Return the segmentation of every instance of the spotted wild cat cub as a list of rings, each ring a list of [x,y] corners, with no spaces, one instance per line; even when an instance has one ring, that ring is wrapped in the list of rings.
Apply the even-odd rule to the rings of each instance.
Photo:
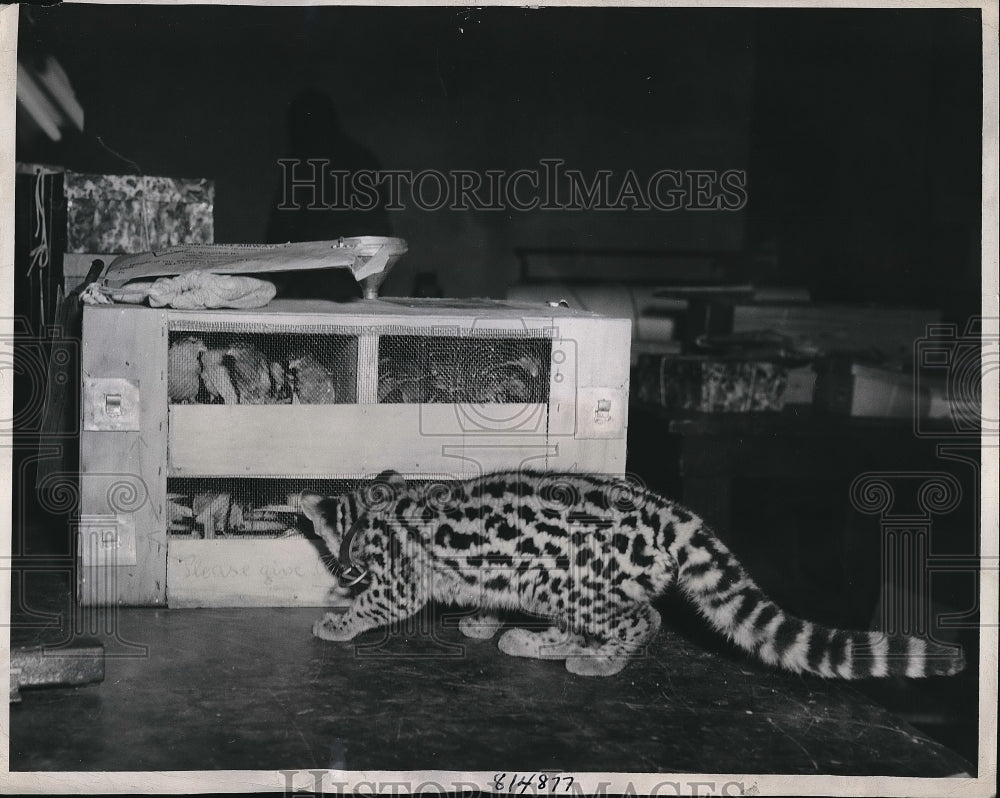
[[[962,650],[914,637],[830,629],[789,615],[768,599],[729,551],[700,519],[676,504],[622,478],[520,471],[492,474],[453,483],[410,485],[389,471],[367,489],[333,499],[303,492],[302,509],[334,554],[349,558],[364,565],[370,581],[344,614],[328,613],[314,625],[313,634],[326,640],[347,641],[364,631],[409,618],[431,601],[477,608],[480,615],[463,617],[459,627],[468,637],[489,638],[500,628],[497,614],[512,609],[551,619],[552,627],[539,633],[513,627],[501,635],[498,648],[510,655],[565,660],[567,670],[577,674],[607,676],[615,674],[656,634],[662,619],[650,603],[676,583],[712,627],[761,660],[795,672],[850,679],[862,677],[952,675],[964,668]]]

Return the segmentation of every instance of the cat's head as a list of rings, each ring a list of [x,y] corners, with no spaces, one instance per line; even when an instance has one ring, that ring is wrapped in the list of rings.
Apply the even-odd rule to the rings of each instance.
[[[332,553],[337,554],[345,537],[359,518],[365,514],[377,514],[390,507],[406,488],[406,481],[396,471],[384,471],[359,491],[334,497],[327,497],[309,490],[302,491],[299,500],[302,514],[312,522],[316,534],[323,538]]]

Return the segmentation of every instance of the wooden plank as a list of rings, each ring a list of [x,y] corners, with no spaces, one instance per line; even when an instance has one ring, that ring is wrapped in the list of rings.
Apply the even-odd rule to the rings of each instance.
[[[338,583],[321,559],[317,545],[304,538],[252,540],[242,539],[188,540],[174,538],[169,541],[167,564],[167,593],[170,607],[307,606],[348,606],[348,601],[331,593]]]
[[[548,459],[546,467],[555,470],[570,470],[582,473],[607,474],[624,474],[626,470],[627,439],[623,436],[617,439],[569,440],[553,439],[553,453]]]
[[[443,325],[480,326],[487,323],[508,324],[514,319],[517,325],[531,329],[552,327],[552,319],[575,318],[594,320],[604,318],[595,313],[567,308],[554,308],[536,303],[472,299],[407,299],[383,299],[336,302],[324,300],[274,300],[265,307],[251,310],[234,310],[224,309],[191,311],[169,310],[170,322],[180,324],[187,320],[217,323],[235,323],[258,320],[279,324],[311,323],[316,324],[356,324],[369,327],[396,324],[421,327],[434,327]]]
[[[374,404],[378,402],[379,360],[379,335],[363,330],[357,339],[356,392],[356,400],[358,404]]]
[[[464,475],[518,465],[527,457],[534,457],[549,444],[545,431],[545,405],[500,405],[511,424],[505,429],[501,419],[492,430],[470,407],[449,404],[383,405],[176,405],[169,407],[169,476],[350,476],[376,473],[389,468],[402,472]],[[468,457],[459,453],[468,449]]]
[[[557,333],[553,338],[550,368],[549,407],[548,430],[553,437],[572,437],[576,432],[577,409],[578,364],[580,357],[587,357],[580,349],[576,340]]]
[[[628,398],[630,371],[631,322],[623,319],[606,319],[592,320],[569,318],[558,320],[554,351],[565,352],[565,361],[560,365],[553,364],[553,370],[559,369],[560,374],[553,374],[554,416],[558,421],[551,428],[558,433],[564,433],[565,421],[560,416],[571,408],[574,416],[573,437],[579,441],[594,439],[620,439],[624,447],[628,424]],[[613,473],[616,469],[604,467],[597,461],[598,471]],[[593,451],[600,452],[602,447],[594,447]],[[578,447],[589,453],[585,447]]]
[[[579,353],[576,377],[572,382],[582,387],[612,387],[627,388],[629,384],[631,333],[631,321],[627,319],[600,319],[596,320],[576,317],[556,319],[557,339],[574,343]]]
[[[166,532],[164,511],[166,487],[166,379],[167,329],[165,312],[141,308],[115,307],[95,314],[89,306],[84,312],[81,363],[83,380],[120,377],[139,383],[139,428],[135,430],[81,430],[81,535],[83,544],[92,545],[87,538],[95,518],[101,523],[117,521],[120,534],[135,536],[114,558],[107,557],[95,564],[80,565],[80,597],[83,604],[164,605],[166,598]],[[128,562],[134,545],[134,563]],[[81,421],[86,400],[81,401]]]

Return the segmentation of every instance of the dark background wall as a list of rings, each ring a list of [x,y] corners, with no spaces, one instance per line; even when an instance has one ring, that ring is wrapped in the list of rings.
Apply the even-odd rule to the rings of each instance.
[[[938,306],[958,317],[979,312],[980,292],[982,65],[978,12],[967,10],[849,12],[788,10],[758,14],[752,155],[751,248],[774,244],[781,278],[793,281],[803,275],[819,296],[842,300]]]
[[[818,298],[941,306],[952,316],[976,312],[979,294],[981,43],[977,11],[634,9],[432,9],[73,6],[25,10],[20,29],[20,57],[52,52],[63,64],[86,111],[86,132],[54,148],[27,137],[18,141],[18,157],[108,173],[136,172],[125,156],[147,174],[212,177],[216,182],[216,241],[263,242],[279,173],[277,159],[287,152],[284,109],[297,90],[319,86],[334,97],[346,132],[372,152],[384,169],[536,169],[540,158],[557,157],[588,175],[602,169],[646,175],[661,169],[747,170],[749,206],[739,212],[402,211],[391,214],[393,232],[407,239],[411,248],[387,286],[388,293],[408,293],[416,271],[436,271],[446,294],[499,296],[517,273],[515,247],[594,248],[724,252],[768,257],[738,277],[808,285]]]

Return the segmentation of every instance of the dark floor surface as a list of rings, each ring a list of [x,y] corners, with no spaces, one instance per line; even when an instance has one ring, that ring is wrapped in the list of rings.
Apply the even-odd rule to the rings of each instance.
[[[25,690],[23,703],[11,707],[10,770],[108,771],[324,768],[355,770],[530,770],[826,774],[942,776],[974,771],[962,758],[885,710],[850,685],[775,672],[723,650],[713,652],[666,626],[647,653],[615,678],[597,679],[569,675],[560,663],[517,659],[500,654],[494,641],[470,641],[438,614],[428,632],[387,636],[375,631],[358,640],[368,648],[318,641],[309,634],[317,609],[246,609],[178,610],[122,609],[109,616],[77,618],[85,628],[97,620],[108,655],[104,682],[84,687]],[[32,629],[15,601],[13,645],[64,638],[68,620]],[[57,609],[60,591],[50,589],[35,611]]]

